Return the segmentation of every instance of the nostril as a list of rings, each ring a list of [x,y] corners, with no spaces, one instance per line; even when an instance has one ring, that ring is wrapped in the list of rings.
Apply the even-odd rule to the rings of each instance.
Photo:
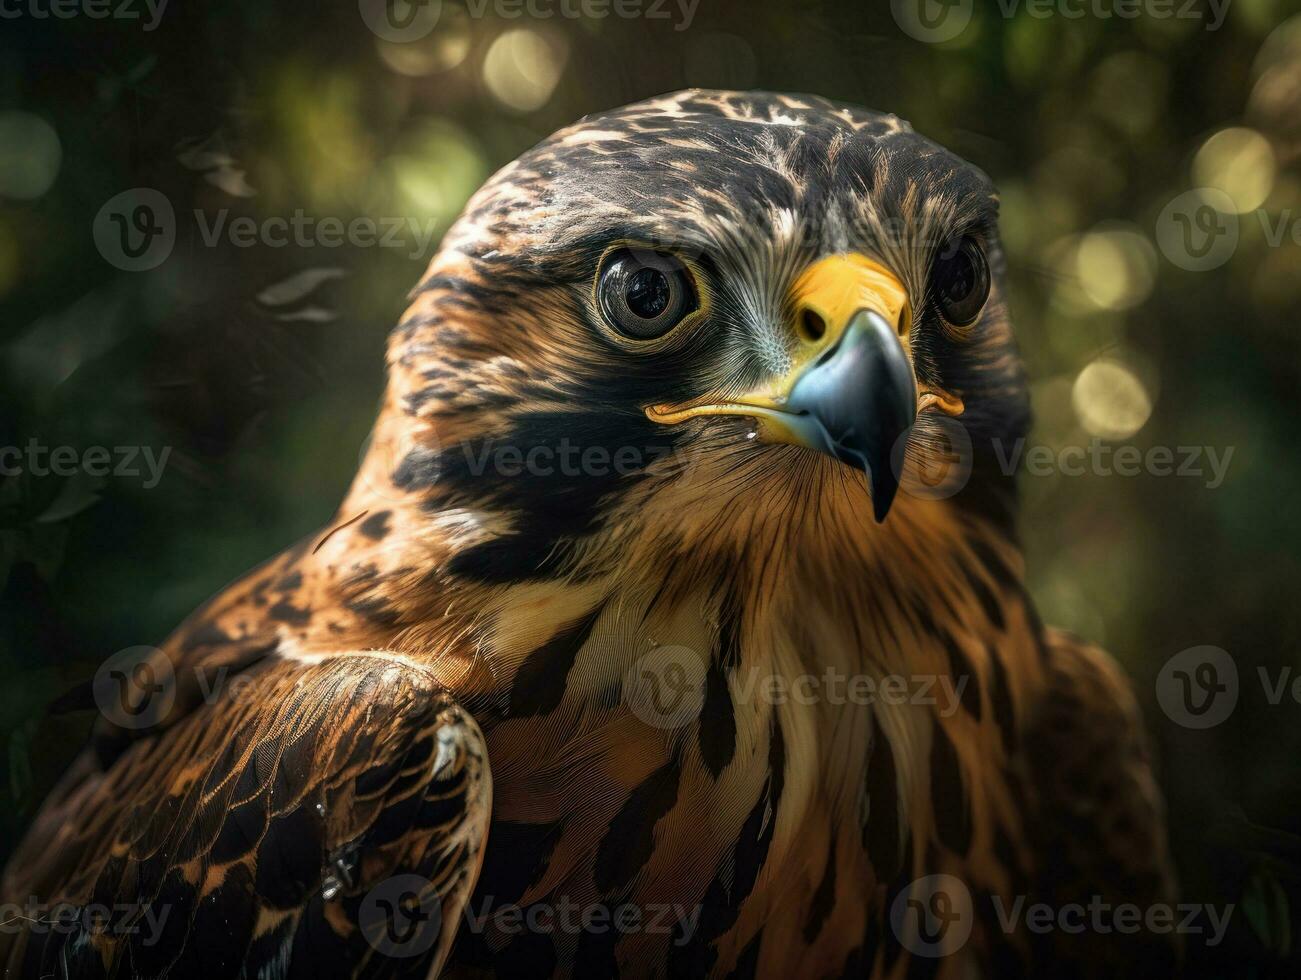
[[[810,342],[820,341],[826,333],[827,327],[825,319],[814,310],[806,308],[802,312],[799,318],[798,330],[803,340]]]

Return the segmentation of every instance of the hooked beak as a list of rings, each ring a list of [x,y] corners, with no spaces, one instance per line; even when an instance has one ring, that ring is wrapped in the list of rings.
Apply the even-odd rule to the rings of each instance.
[[[857,253],[827,257],[813,264],[797,281],[792,292],[798,342],[789,371],[735,400],[652,406],[646,412],[655,421],[672,424],[701,415],[744,415],[759,420],[759,435],[764,441],[794,444],[820,451],[867,473],[877,523],[884,521],[898,489],[902,458],[893,459],[896,448],[920,410],[933,405],[950,415],[962,414],[962,401],[943,391],[925,389],[920,397],[908,347],[911,313],[906,291],[896,276],[876,262]]]

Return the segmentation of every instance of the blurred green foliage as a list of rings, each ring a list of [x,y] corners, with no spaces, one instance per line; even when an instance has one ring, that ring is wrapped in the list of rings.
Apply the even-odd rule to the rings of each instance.
[[[1297,413],[1301,241],[1273,239],[1274,222],[1301,221],[1301,18],[1282,0],[1231,0],[1214,31],[1208,17],[1034,16],[1028,4],[977,3],[969,26],[946,43],[920,43],[901,30],[888,5],[701,0],[692,18],[651,19],[481,16],[446,0],[434,31],[415,43],[386,42],[367,29],[355,3],[297,5],[231,0],[168,6],[153,31],[140,21],[11,17],[0,23],[0,446],[147,447],[170,454],[156,487],[142,477],[0,477],[0,752],[0,859],[86,733],[87,715],[48,719],[44,707],[121,647],[158,642],[192,608],[234,576],[325,522],[347,486],[382,388],[384,338],[434,247],[271,247],[206,246],[193,215],[407,218],[440,234],[484,177],[554,129],[585,113],[689,85],[811,92],[892,111],[990,173],[1001,187],[1014,316],[1033,384],[1037,445],[1085,446],[1101,431],[1112,445],[1231,448],[1226,477],[1025,475],[1023,528],[1033,591],[1046,618],[1108,646],[1132,674],[1153,733],[1186,899],[1242,906],[1222,948],[1192,951],[1193,972],[1210,976],[1293,975],[1301,892],[1301,704],[1268,704],[1256,672],[1297,671],[1301,522]],[[1239,664],[1243,699],[1230,720],[1211,730],[1186,730],[1163,716],[1152,694],[1159,669],[1175,652],[1204,643],[1227,648]],[[137,186],[160,189],[175,206],[179,231],[173,255],[153,272],[122,273],[96,251],[91,225],[106,200]],[[1238,248],[1220,268],[1192,273],[1167,256],[1156,231],[1169,202],[1204,183],[1220,184],[1242,207]]]

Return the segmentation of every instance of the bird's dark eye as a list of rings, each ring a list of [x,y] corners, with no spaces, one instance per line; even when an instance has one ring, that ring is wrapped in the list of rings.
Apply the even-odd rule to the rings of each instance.
[[[598,297],[602,313],[615,331],[634,339],[653,339],[665,334],[698,306],[697,298],[691,274],[681,261],[671,254],[647,249],[620,249],[608,257],[601,270],[598,285]]]
[[[972,236],[964,236],[961,240],[950,243],[936,259],[932,277],[932,288],[941,313],[948,322],[956,326],[969,326],[979,317],[990,292],[990,272],[984,253]]]

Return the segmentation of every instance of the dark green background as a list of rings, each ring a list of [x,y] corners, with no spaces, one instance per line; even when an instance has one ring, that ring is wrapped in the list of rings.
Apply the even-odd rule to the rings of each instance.
[[[1208,952],[1189,936],[1197,975],[1294,976],[1301,889],[1301,705],[1267,703],[1256,669],[1297,671],[1301,467],[1296,442],[1301,243],[1272,246],[1251,214],[1231,261],[1212,272],[1185,272],[1156,249],[1156,220],[1168,201],[1196,185],[1194,156],[1219,129],[1248,126],[1266,139],[1276,165],[1263,206],[1274,221],[1301,213],[1301,22],[1284,2],[1232,0],[1223,27],[1209,32],[1206,20],[1008,15],[981,1],[970,28],[948,45],[921,44],[900,30],[887,5],[702,1],[688,30],[669,19],[467,18],[448,3],[435,33],[399,53],[376,41],[351,2],[272,5],[265,0],[173,1],[156,31],[122,20],[0,19],[0,115],[17,109],[52,126],[62,151],[51,187],[33,200],[0,199],[0,445],[171,447],[163,481],[147,490],[139,478],[0,478],[0,859],[86,733],[89,714],[48,719],[44,707],[119,648],[158,642],[191,608],[242,571],[318,526],[331,514],[350,478],[381,392],[384,337],[428,258],[389,248],[204,248],[190,212],[435,218],[441,231],[485,176],[554,129],[585,113],[690,84],[810,92],[895,112],[990,173],[1002,188],[1015,320],[1034,387],[1037,442],[1059,447],[1091,438],[1071,402],[1076,376],[1099,356],[1123,365],[1154,407],[1127,445],[1233,447],[1227,479],[1103,475],[1023,477],[1030,584],[1047,621],[1071,627],[1111,649],[1134,678],[1153,735],[1186,899],[1238,905],[1226,943]],[[173,254],[156,272],[124,274],[97,253],[90,230],[100,206],[123,189],[146,186],[166,193],[183,229]],[[1226,648],[1238,662],[1243,694],[1233,717],[1206,732],[1176,726],[1155,703],[1156,676],[1169,656],[1204,643]],[[563,70],[536,110],[508,107],[485,81],[486,52],[505,30],[532,30]],[[278,306],[259,294],[309,268],[342,270],[309,294]],[[1117,270],[1131,286],[1122,303],[1090,293],[1089,274]],[[0,168],[45,167],[31,144],[0,146]]]

